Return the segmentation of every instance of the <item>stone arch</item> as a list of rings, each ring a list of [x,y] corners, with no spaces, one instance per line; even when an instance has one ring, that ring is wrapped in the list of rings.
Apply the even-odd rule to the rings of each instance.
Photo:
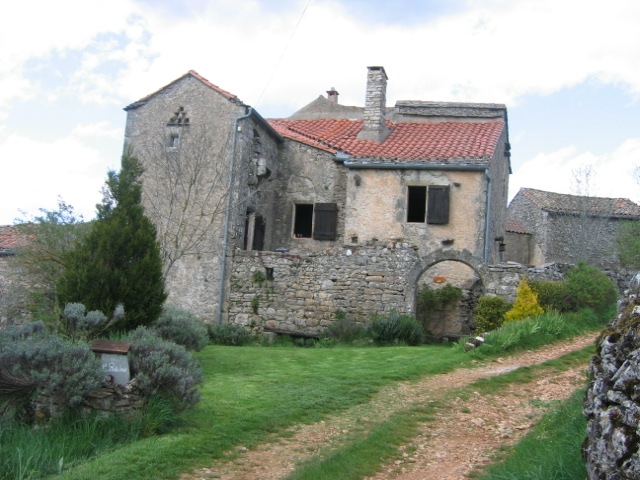
[[[478,297],[483,291],[489,276],[491,278],[490,272],[481,258],[475,256],[466,250],[459,251],[440,249],[418,259],[407,276],[407,285],[408,291],[406,297],[408,310],[418,317],[418,306],[417,297],[422,284],[429,283],[423,280],[424,275],[429,269],[445,262],[452,262],[464,265],[472,282],[467,284],[468,288],[458,284],[465,292],[462,302],[453,310],[446,308],[439,311],[437,320],[426,317],[422,318],[431,335],[437,337],[459,337],[471,333],[472,323],[472,309]],[[466,272],[462,272],[463,279]],[[456,274],[451,274],[455,278]]]

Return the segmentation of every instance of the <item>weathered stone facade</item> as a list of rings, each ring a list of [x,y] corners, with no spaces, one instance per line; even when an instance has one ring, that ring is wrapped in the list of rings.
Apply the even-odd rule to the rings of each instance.
[[[590,379],[584,404],[584,412],[587,418],[587,438],[583,447],[583,454],[587,468],[589,480],[630,480],[640,478],[640,274],[636,274],[618,305],[618,313],[597,341],[596,354],[591,360],[589,370]]]
[[[273,189],[265,186],[265,180],[277,170],[277,144],[282,141],[260,116],[236,97],[212,84],[192,71],[162,89],[128,106],[124,149],[141,159],[145,169],[143,180],[143,201],[146,213],[156,225],[167,276],[168,301],[182,306],[198,314],[211,323],[221,311],[222,280],[229,263],[227,249],[231,246],[243,247],[247,242],[253,243],[254,238],[247,239],[246,232],[256,233],[256,221],[273,217],[272,202]],[[262,239],[267,237],[272,225],[259,223],[257,227]]]

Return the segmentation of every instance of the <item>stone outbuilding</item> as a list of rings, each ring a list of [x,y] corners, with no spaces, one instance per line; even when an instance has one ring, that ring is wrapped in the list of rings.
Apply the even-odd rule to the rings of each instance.
[[[620,267],[617,255],[616,239],[622,223],[640,220],[640,206],[625,198],[610,198],[569,195],[527,188],[522,188],[510,202],[507,213],[508,223],[505,259],[533,265],[540,265],[553,262],[574,264],[581,260],[600,268],[614,270]]]

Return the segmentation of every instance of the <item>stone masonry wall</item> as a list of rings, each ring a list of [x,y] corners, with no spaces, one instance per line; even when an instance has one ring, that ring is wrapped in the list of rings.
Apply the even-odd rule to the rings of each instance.
[[[640,286],[640,274],[636,274],[618,305],[618,314],[601,335],[596,344],[596,354],[591,360],[589,370],[590,379],[586,394],[583,410],[587,418],[587,438],[583,445],[583,455],[586,465],[589,480],[619,480],[640,478]]]
[[[540,267],[529,267],[514,263],[506,263],[490,266],[484,265],[467,252],[461,253],[442,251],[437,255],[419,256],[417,248],[408,243],[378,242],[365,246],[352,246],[336,247],[315,253],[297,254],[271,252],[256,252],[236,250],[233,267],[230,272],[229,321],[260,332],[264,326],[275,328],[313,332],[318,333],[335,320],[335,312],[339,310],[358,322],[367,322],[371,313],[384,313],[393,310],[410,314],[415,314],[415,288],[418,280],[424,271],[440,261],[459,261],[467,264],[477,272],[482,280],[481,294],[501,296],[509,301],[515,300],[517,286],[523,276],[533,280],[562,280],[572,265],[566,264],[553,264]],[[619,275],[618,284],[629,276]],[[454,334],[460,332],[444,332]]]

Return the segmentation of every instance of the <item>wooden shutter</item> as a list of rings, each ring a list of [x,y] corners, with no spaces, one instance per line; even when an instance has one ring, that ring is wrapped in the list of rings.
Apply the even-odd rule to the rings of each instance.
[[[447,224],[449,221],[449,186],[429,186],[428,191],[427,222],[429,224]]]
[[[336,203],[317,203],[314,207],[314,219],[313,238],[317,240],[335,240],[337,236],[337,229],[338,209]]]

